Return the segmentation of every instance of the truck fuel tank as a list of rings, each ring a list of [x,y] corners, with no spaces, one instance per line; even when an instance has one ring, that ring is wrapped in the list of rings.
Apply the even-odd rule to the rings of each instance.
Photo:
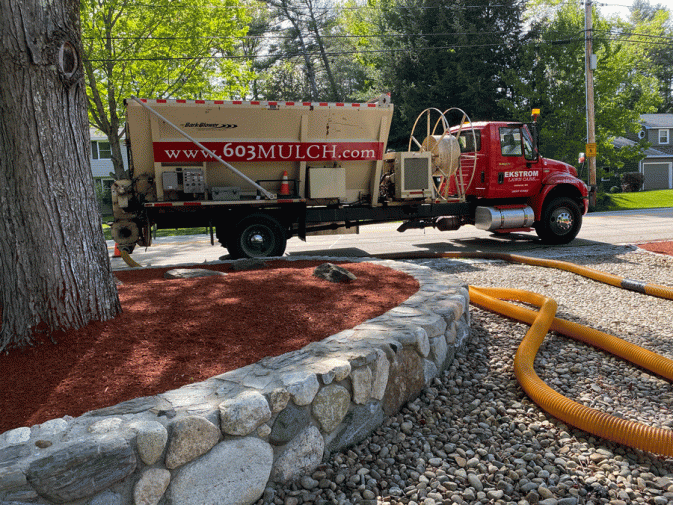
[[[497,207],[484,207],[480,206],[476,208],[475,217],[475,227],[479,229],[489,231],[505,229],[509,229],[528,228],[532,227],[535,219],[533,209],[529,206],[513,207],[509,206]]]

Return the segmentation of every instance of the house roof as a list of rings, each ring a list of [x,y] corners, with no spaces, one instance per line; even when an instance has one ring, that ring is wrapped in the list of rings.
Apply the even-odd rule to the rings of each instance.
[[[101,131],[95,128],[91,127],[89,129],[90,139],[93,141],[108,141],[108,138],[106,134],[105,134]],[[125,138],[123,134],[121,138]]]
[[[613,139],[613,144],[615,148],[620,148],[632,146],[638,143],[625,137],[617,137]]]
[[[644,151],[645,157],[664,156],[671,156],[671,154],[661,150],[650,148],[649,148]]]
[[[624,147],[632,146],[638,143],[628,138],[622,137],[617,137],[613,140],[613,144],[617,149]],[[671,156],[671,154],[661,150],[650,147],[643,152],[645,157],[666,156]]]
[[[669,113],[665,114],[642,114],[640,117],[642,125],[647,129],[654,128],[673,128],[673,114]]]
[[[107,141],[107,137],[104,133],[97,129],[93,128],[89,128],[90,138],[92,140],[98,140]]]

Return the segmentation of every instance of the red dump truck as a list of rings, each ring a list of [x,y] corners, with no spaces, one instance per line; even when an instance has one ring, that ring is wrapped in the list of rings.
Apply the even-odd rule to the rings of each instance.
[[[576,237],[588,207],[588,190],[571,165],[539,156],[535,124],[502,121],[472,122],[461,109],[438,110],[430,107],[420,114],[410,134],[407,151],[386,152],[393,109],[389,95],[384,95],[367,103],[330,103],[308,102],[171,100],[127,99],[126,133],[130,178],[116,181],[112,187],[113,213],[112,237],[121,250],[132,251],[135,245],[150,246],[152,228],[208,227],[233,258],[277,256],[284,254],[287,238],[318,233],[348,233],[365,224],[401,221],[400,230],[430,226],[446,231],[468,224],[497,233],[535,230],[543,243],[566,244]]]

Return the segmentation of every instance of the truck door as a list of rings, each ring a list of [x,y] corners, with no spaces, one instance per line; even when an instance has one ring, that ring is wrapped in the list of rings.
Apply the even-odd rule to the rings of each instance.
[[[527,129],[522,125],[510,125],[498,127],[499,148],[492,151],[497,158],[496,163],[493,164],[495,171],[489,182],[489,198],[498,198],[527,197],[539,191],[541,175],[531,136]]]

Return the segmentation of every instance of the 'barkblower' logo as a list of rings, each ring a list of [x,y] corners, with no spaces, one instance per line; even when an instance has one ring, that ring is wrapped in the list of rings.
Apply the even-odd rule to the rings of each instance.
[[[181,125],[186,128],[199,128],[222,129],[228,129],[237,128],[238,125],[234,124],[209,123],[202,122],[200,123],[188,123]]]

